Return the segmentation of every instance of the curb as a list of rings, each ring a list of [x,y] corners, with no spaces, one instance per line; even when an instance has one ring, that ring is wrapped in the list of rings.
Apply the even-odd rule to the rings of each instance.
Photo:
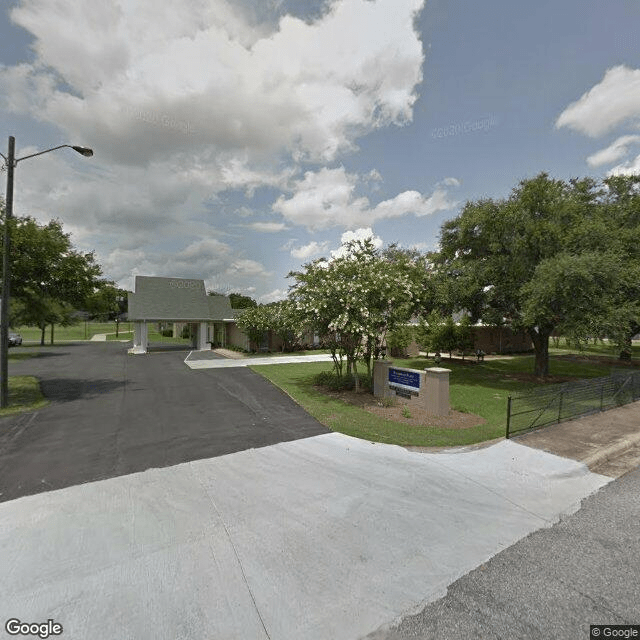
[[[592,453],[579,461],[589,467],[598,465],[634,446],[640,444],[640,431],[638,433],[628,436],[624,439],[602,448]]]

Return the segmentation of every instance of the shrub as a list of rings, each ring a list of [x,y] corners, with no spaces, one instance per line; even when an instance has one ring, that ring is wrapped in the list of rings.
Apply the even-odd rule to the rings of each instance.
[[[336,374],[334,370],[330,371],[325,371],[318,374],[313,378],[316,385],[322,386],[334,391],[352,390],[355,386],[355,380],[353,374],[347,374],[340,376]],[[365,374],[359,375],[360,388],[363,389],[371,390],[372,386],[372,377]]]

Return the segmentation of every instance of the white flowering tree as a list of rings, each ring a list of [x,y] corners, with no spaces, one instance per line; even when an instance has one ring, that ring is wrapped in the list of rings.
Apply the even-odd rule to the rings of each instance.
[[[320,335],[332,352],[336,373],[343,375],[343,357],[346,361],[346,372],[353,374],[358,388],[357,361],[363,359],[370,374],[372,357],[377,357],[377,348],[387,332],[407,322],[420,301],[419,264],[399,255],[392,259],[377,250],[370,239],[347,242],[343,255],[331,261],[320,259],[305,265],[303,272],[292,272],[288,275],[296,280],[290,291],[290,296],[303,322]]]
[[[253,346],[259,347],[267,331],[271,331],[282,340],[282,351],[292,351],[302,338],[303,328],[293,303],[289,299],[245,309],[237,316],[236,321],[240,329],[245,332]]]
[[[299,315],[293,302],[289,300],[283,300],[267,305],[268,312],[270,316],[269,320],[270,328],[282,341],[282,351],[292,351],[300,342],[304,333],[304,327],[300,320]]]
[[[265,333],[271,328],[272,318],[267,306],[263,305],[258,305],[260,306],[243,309],[236,317],[237,326],[246,334],[252,347],[259,347],[262,342]]]

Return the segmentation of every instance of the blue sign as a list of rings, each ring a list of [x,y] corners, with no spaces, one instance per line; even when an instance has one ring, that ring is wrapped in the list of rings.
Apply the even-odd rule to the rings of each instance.
[[[408,387],[414,390],[419,390],[420,386],[420,373],[418,372],[401,369],[389,368],[389,384],[400,385],[403,387]]]

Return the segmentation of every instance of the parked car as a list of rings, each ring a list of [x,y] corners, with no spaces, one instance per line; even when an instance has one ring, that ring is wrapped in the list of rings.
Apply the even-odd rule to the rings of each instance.
[[[22,338],[20,334],[16,333],[9,333],[8,341],[8,345],[9,347],[14,346],[20,346],[22,343]]]

